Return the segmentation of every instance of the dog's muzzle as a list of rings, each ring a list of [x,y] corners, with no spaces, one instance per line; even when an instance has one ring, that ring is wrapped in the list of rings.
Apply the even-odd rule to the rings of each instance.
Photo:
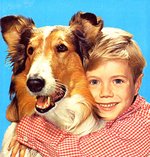
[[[54,107],[56,102],[60,101],[65,95],[66,91],[67,91],[65,86],[61,84],[62,85],[57,86],[57,87],[54,92],[49,95],[39,95],[36,97],[37,101],[36,100],[35,108],[38,112],[43,113],[47,112]],[[41,92],[41,91],[44,87],[45,85],[45,81],[44,79],[39,77],[40,78],[29,78],[27,81],[27,86],[31,92],[36,94],[37,95],[36,93]]]

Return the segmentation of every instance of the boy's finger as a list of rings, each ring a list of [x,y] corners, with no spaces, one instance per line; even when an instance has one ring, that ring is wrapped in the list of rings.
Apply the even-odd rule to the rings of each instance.
[[[24,157],[25,155],[26,147],[22,145],[20,147],[19,157]]]
[[[20,144],[17,142],[16,143],[12,149],[11,157],[16,157],[17,153],[18,153]]]
[[[10,151],[13,146],[15,145],[16,141],[16,136],[14,136],[11,141],[8,147],[8,151]]]

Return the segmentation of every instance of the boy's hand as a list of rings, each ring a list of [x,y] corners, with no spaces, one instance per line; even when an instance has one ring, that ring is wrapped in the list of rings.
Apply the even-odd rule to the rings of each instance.
[[[19,153],[19,157],[24,157],[25,156],[25,152],[27,148],[27,147],[21,144],[16,140],[16,136],[15,135],[12,139],[8,149],[10,151],[12,149],[11,157],[16,157],[17,153]]]

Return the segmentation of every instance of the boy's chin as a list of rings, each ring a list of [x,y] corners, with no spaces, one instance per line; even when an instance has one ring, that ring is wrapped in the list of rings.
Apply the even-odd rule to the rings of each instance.
[[[109,115],[105,114],[102,114],[101,112],[101,117],[102,117],[104,121],[111,121],[115,120],[118,116],[119,115],[115,115],[107,114]]]

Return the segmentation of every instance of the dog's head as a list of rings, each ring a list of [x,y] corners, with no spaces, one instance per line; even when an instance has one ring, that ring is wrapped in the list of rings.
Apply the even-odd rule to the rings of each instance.
[[[26,18],[22,16],[7,16],[2,18],[0,23],[2,35],[8,46],[8,57],[12,65],[12,69],[13,73],[10,88],[10,96],[12,101],[7,110],[7,119],[11,121],[16,121],[20,120],[23,116],[32,114],[34,110],[35,104],[38,111],[41,112],[45,112],[53,107],[57,101],[61,99],[65,96],[71,96],[77,92],[79,94],[83,92],[86,95],[90,95],[89,91],[85,89],[88,89],[86,79],[84,73],[83,64],[85,67],[88,60],[88,51],[93,45],[95,40],[98,33],[100,33],[103,26],[102,20],[91,13],[85,13],[79,12],[73,16],[68,26],[48,26],[40,28],[36,27],[32,19]],[[87,87],[85,88],[80,87],[85,85]],[[93,99],[89,97],[89,101]]]

